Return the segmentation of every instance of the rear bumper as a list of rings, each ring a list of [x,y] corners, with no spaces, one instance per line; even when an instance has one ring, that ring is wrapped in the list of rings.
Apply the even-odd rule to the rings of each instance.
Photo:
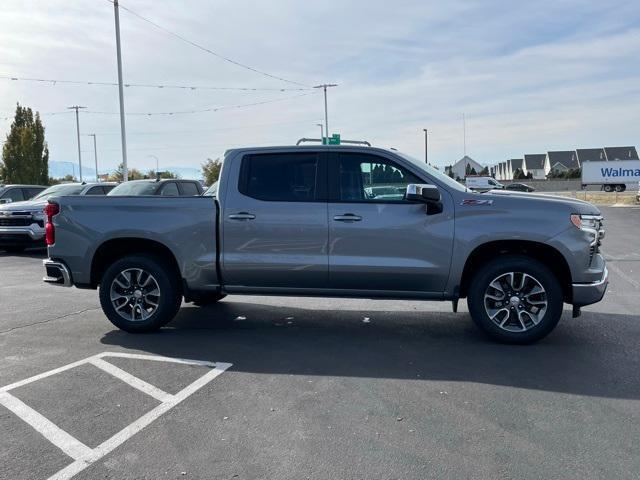
[[[46,273],[42,280],[46,283],[66,287],[71,287],[73,284],[71,274],[67,266],[62,262],[49,259],[44,259],[43,263]]]
[[[591,283],[575,283],[572,285],[573,301],[573,305],[579,307],[596,303],[602,300],[608,285],[608,271],[605,266],[601,278]]]

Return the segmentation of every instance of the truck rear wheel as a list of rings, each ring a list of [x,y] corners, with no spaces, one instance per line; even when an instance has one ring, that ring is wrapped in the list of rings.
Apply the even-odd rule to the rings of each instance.
[[[562,314],[563,306],[563,294],[560,282],[548,267],[536,260],[523,255],[505,255],[492,260],[480,268],[471,280],[468,297],[468,307],[474,321],[482,330],[495,339],[506,343],[523,344],[532,343],[545,337],[555,328]]]
[[[110,321],[117,327],[130,333],[138,333],[155,331],[171,321],[179,310],[182,298],[179,280],[168,264],[158,257],[147,255],[136,255],[125,257],[113,263],[105,272],[101,280],[99,296],[102,309]]]

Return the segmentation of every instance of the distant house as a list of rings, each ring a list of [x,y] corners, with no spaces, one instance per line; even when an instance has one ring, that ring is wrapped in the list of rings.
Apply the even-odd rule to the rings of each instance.
[[[507,179],[509,180],[514,180],[513,176],[518,169],[522,171],[523,169],[523,159],[511,159],[506,162],[510,165],[509,166],[511,174],[510,178]]]
[[[546,167],[546,154],[525,154],[523,161],[523,171],[527,176],[530,172],[533,178],[534,179],[546,179],[546,175],[548,171]]]
[[[602,161],[607,161],[605,152],[603,148],[594,148],[592,149],[577,149],[576,152],[578,160],[581,166],[584,162]]]
[[[546,158],[547,172],[553,170],[560,172],[568,171],[568,170],[580,168],[580,164],[577,155],[576,151],[549,151]]]
[[[465,156],[451,166],[446,168],[444,172],[448,174],[450,170],[455,178],[465,178],[467,166],[471,169],[475,170],[476,174],[480,174],[480,173],[484,167],[474,160],[467,156]]]
[[[604,149],[607,161],[626,160],[637,160],[639,159],[637,151],[635,147],[631,146],[629,147],[605,147]]]

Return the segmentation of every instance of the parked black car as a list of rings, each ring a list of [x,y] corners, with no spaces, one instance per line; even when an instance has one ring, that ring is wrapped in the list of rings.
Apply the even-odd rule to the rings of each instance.
[[[205,191],[199,181],[193,180],[164,179],[162,180],[146,180],[135,180],[122,183],[112,190],[108,195],[111,196],[200,196]]]
[[[523,183],[511,183],[504,188],[507,190],[517,191],[528,192],[534,192],[535,188]]]

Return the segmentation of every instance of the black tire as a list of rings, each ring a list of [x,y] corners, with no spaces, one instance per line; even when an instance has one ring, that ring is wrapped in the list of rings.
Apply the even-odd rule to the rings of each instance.
[[[192,303],[197,306],[202,307],[214,304],[226,297],[226,294],[213,294],[209,295],[194,295],[191,300],[191,304]]]
[[[624,192],[626,189],[626,185],[622,184],[614,186],[614,190],[617,192]]]
[[[540,262],[524,255],[504,255],[488,262],[479,268],[471,280],[467,299],[469,311],[476,325],[488,335],[501,342],[515,344],[527,344],[535,342],[547,336],[556,326],[560,319],[563,309],[563,290],[560,282],[550,269]],[[532,278],[526,282],[537,282],[544,289],[544,293],[532,294],[526,299],[515,300],[517,307],[510,300],[520,295],[519,290],[511,291],[506,286],[503,295],[505,301],[500,304],[487,299],[497,309],[506,310],[506,315],[501,314],[495,321],[491,319],[485,307],[485,293],[499,294],[498,290],[490,290],[490,283],[510,272],[516,272],[516,283],[520,284],[522,277],[517,274],[526,274]],[[539,307],[528,303],[529,299],[546,301],[546,309],[537,323],[533,322],[534,315],[530,315],[526,310],[531,309],[540,313]],[[507,323],[503,326],[496,323],[507,317]],[[522,313],[525,321],[521,323],[518,311]],[[512,331],[517,328],[522,328],[522,331]]]
[[[113,263],[105,272],[101,280],[99,293],[100,301],[103,311],[110,321],[117,327],[125,331],[133,333],[140,333],[156,331],[174,318],[180,308],[182,296],[180,279],[168,263],[156,256],[139,254],[125,257]],[[159,295],[154,295],[155,289],[153,284],[142,298],[136,298],[142,302],[148,317],[134,320],[125,318],[119,313],[111,299],[112,287],[115,295],[119,295],[125,290],[120,288],[123,279],[120,274],[129,270],[141,270],[151,276],[159,291]],[[122,311],[125,315],[133,310],[130,306],[136,299],[135,295],[130,295],[128,303],[123,301],[119,304],[123,306]],[[137,294],[137,290],[145,293],[144,288],[139,289],[135,287],[136,283],[135,279],[129,283],[133,287],[126,292]],[[142,315],[142,307],[132,316]],[[120,283],[114,283],[117,276]],[[137,282],[145,283],[138,277]],[[154,302],[157,306],[152,306],[150,302]],[[126,298],[126,294],[119,298]]]
[[[611,192],[613,191],[613,187],[611,185],[607,184],[608,185],[604,185],[603,190],[606,192]]]

